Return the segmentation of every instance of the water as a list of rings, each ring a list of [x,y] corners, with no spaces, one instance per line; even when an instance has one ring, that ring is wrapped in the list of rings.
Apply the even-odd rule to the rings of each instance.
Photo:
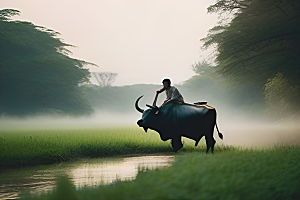
[[[0,199],[16,199],[21,192],[28,191],[31,193],[39,193],[48,191],[53,189],[55,185],[57,176],[62,175],[67,175],[78,189],[85,187],[96,187],[100,185],[109,184],[117,180],[132,180],[136,177],[138,170],[149,169],[151,170],[170,166],[174,160],[174,156],[170,155],[154,155],[150,156],[119,157],[107,158],[82,159],[75,161],[71,161],[58,164],[48,165],[41,165],[32,167],[28,167],[16,169],[12,169],[0,170]]]

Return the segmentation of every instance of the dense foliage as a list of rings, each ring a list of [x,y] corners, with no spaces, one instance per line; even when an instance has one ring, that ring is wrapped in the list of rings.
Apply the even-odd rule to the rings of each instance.
[[[296,0],[218,0],[218,2],[208,8],[208,12],[217,12],[221,14],[227,13],[231,13],[231,18],[230,23],[222,23],[211,29],[206,37],[202,39],[205,48],[212,47],[216,47],[216,72],[223,77],[227,78],[229,82],[234,83],[237,87],[242,84],[247,85],[255,85],[263,90],[266,96],[266,100],[270,105],[270,112],[278,117],[293,114],[300,111],[299,103],[300,99],[300,72],[299,68],[300,64],[300,1]]]
[[[86,62],[68,57],[70,52],[65,48],[71,46],[65,43],[58,37],[59,33],[49,29],[35,25],[29,22],[21,21],[14,21],[9,18],[14,15],[18,15],[20,11],[9,9],[0,10],[0,93],[0,114],[5,115],[21,115],[37,113],[50,113],[81,114],[91,113],[93,110],[87,102],[81,89],[77,84],[87,81],[90,74],[89,70],[83,68]]]

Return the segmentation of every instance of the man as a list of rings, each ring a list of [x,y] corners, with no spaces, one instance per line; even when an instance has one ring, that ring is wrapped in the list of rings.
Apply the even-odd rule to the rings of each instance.
[[[182,96],[176,87],[172,86],[171,87],[171,83],[170,79],[165,79],[161,82],[163,83],[163,88],[161,89],[156,91],[156,95],[155,99],[153,103],[153,106],[156,106],[156,102],[158,95],[164,91],[166,92],[166,99],[162,105],[166,104],[167,102],[171,101],[182,104],[183,102],[184,104],[184,100]]]

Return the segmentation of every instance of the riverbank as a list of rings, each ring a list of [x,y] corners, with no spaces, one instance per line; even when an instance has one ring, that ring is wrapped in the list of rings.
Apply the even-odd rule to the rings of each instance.
[[[58,164],[40,165],[11,169],[0,170],[0,200],[5,199],[17,199],[22,192],[29,192],[32,194],[39,194],[52,191],[55,188],[57,177],[62,176],[67,176],[74,185],[76,189],[83,189],[86,187],[92,188],[113,183],[117,180],[131,180],[135,179],[139,169],[148,169],[150,170],[159,169],[171,166],[174,161],[174,153],[163,153],[165,154],[156,153],[154,154],[149,154],[127,155],[98,158],[83,158],[60,163]]]
[[[231,151],[223,151],[213,154],[208,154],[196,152],[177,155],[174,164],[170,167],[165,169],[149,171],[147,170],[140,170],[135,180],[129,181],[117,181],[113,184],[91,188],[87,187],[76,191],[73,184],[65,177],[60,177],[57,181],[56,189],[49,193],[40,195],[23,194],[23,199],[125,199],[225,199],[300,199],[300,170],[300,149],[299,145],[281,145],[260,149],[255,148],[241,149],[237,148]]]

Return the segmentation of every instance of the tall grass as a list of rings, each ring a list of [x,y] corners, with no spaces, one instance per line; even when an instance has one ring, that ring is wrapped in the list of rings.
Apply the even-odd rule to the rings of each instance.
[[[135,127],[116,127],[114,128],[105,128],[66,130],[0,130],[0,168],[11,166],[19,166],[19,167],[30,164],[41,164],[59,162],[79,157],[90,157],[109,156],[127,154],[156,153],[159,152],[174,152],[169,141],[165,142],[161,141],[158,133],[149,130],[146,134],[141,128]],[[185,143],[181,152],[203,151],[204,153],[206,147],[202,145],[194,148],[194,143]],[[223,151],[227,148],[223,147]],[[218,146],[215,150],[218,151]]]
[[[28,130],[24,131],[20,130],[8,131],[0,131],[0,166],[10,165],[33,164],[58,162],[67,160],[72,158],[86,156],[108,156],[121,154],[161,152],[172,151],[171,146],[167,143],[160,141],[158,135],[152,132],[147,134],[137,128],[133,127],[121,128],[116,128],[85,129],[71,130]]]
[[[167,169],[150,171],[139,171],[136,179],[132,181],[118,181],[113,184],[105,186],[100,186],[96,189],[88,188],[77,190],[67,178],[59,178],[56,189],[51,192],[37,196],[25,195],[24,199],[104,199],[128,199],[132,200],[139,199],[230,199],[273,199],[300,199],[300,146],[275,146],[274,148],[256,149],[238,149],[211,154],[197,153],[186,153],[182,155],[177,155],[177,159],[173,165]]]

